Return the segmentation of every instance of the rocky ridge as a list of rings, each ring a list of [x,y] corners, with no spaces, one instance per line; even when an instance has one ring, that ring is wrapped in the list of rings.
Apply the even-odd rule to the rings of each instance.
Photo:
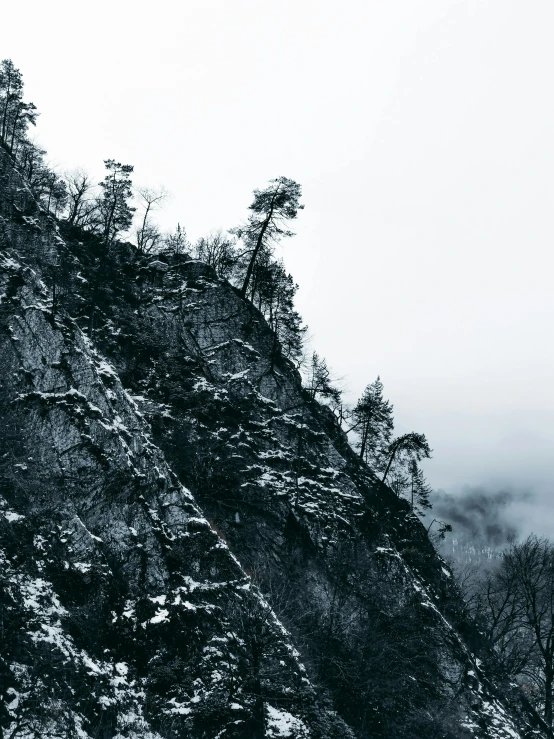
[[[406,505],[359,463],[329,410],[307,396],[295,367],[275,351],[274,338],[260,313],[203,264],[169,254],[141,259],[125,244],[100,267],[94,240],[57,222],[41,210],[5,153],[0,157],[0,340],[2,428],[0,443],[1,506],[0,529],[3,635],[0,665],[3,706],[0,722],[7,737],[404,737],[547,737],[539,719],[494,670],[494,659],[467,618],[449,570]],[[85,335],[94,285],[99,319],[91,337]]]

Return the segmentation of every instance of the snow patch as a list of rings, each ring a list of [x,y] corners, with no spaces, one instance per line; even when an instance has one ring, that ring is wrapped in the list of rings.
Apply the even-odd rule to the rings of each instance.
[[[267,737],[291,737],[300,738],[309,736],[309,732],[306,726],[302,721],[286,711],[278,709],[268,704],[266,705],[267,719]]]
[[[3,513],[4,517],[9,523],[13,523],[21,520],[25,518],[25,516],[16,513],[11,511],[7,511]]]

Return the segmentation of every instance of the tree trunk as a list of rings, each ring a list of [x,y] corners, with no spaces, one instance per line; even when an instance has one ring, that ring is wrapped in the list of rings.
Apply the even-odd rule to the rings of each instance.
[[[552,727],[553,711],[553,694],[552,696],[554,677],[554,672],[551,664],[546,666],[545,671],[545,697],[544,718],[549,727]]]
[[[114,218],[116,206],[116,202],[114,198],[114,200],[111,207],[109,213],[105,226],[104,233],[104,242],[107,247],[110,243],[110,232],[112,227],[112,223]]]
[[[57,304],[57,279],[55,274],[55,272],[53,276],[52,293],[52,317],[54,318],[56,314]]]
[[[398,450],[398,447],[394,447],[394,448],[389,459],[388,463],[383,476],[382,480],[383,484],[385,481],[391,466],[394,460],[396,454]]]
[[[277,325],[273,331],[273,341],[272,345],[271,356],[270,371],[272,372],[274,371],[275,361],[277,353],[278,344],[277,329]]]
[[[363,460],[365,454],[369,432],[369,420],[364,424],[360,449],[360,459]]]
[[[0,132],[0,137],[7,146],[6,134],[7,126],[7,118],[9,103],[11,89],[11,85],[9,82],[5,94],[5,101],[2,119],[2,126]]]
[[[245,298],[255,262],[263,242],[263,238],[272,218],[275,204],[275,200],[279,191],[279,185],[273,195],[270,206],[269,212],[263,224],[259,235],[250,261],[247,270],[244,282],[240,292],[242,298]]]
[[[21,106],[17,106],[19,107],[14,112],[14,118],[11,135],[11,139],[9,147],[13,153],[15,137],[17,127],[21,114]]]
[[[93,273],[93,281],[91,293],[90,310],[89,316],[88,333],[89,338],[92,339],[93,335],[95,314],[98,297],[99,270],[99,266],[98,266],[95,273]]]
[[[263,694],[260,675],[261,667],[261,657],[258,644],[254,641],[252,648],[252,667],[254,675],[254,681],[255,701],[253,711],[254,725],[252,739],[263,739],[265,736],[265,720]]]
[[[256,259],[261,247],[265,233],[269,224],[273,209],[271,209],[270,214],[264,222],[256,243],[252,256],[249,263],[244,281],[240,293],[242,298],[246,298],[246,294],[253,270]]]

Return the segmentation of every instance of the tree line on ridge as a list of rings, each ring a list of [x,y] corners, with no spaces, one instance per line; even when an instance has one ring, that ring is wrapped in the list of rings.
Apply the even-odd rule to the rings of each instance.
[[[218,276],[234,285],[242,297],[252,302],[265,317],[274,334],[273,361],[278,351],[304,370],[306,388],[311,399],[330,404],[340,426],[351,435],[360,458],[398,495],[408,498],[413,512],[424,513],[431,505],[429,497],[431,492],[418,463],[431,457],[431,450],[424,435],[413,432],[393,439],[393,407],[383,396],[383,385],[379,378],[366,388],[354,407],[350,408],[342,401],[342,391],[333,384],[326,361],[314,352],[310,358],[306,357],[304,342],[307,329],[293,303],[298,287],[280,259],[275,257],[274,248],[279,241],[294,235],[289,225],[303,208],[301,186],[292,179],[281,177],[271,180],[266,188],[254,190],[247,220],[225,233],[219,231],[200,238],[192,245],[180,223],[174,230],[164,233],[154,219],[166,196],[165,190],[133,186],[133,166],[110,159],[104,160],[105,176],[98,184],[89,173],[79,169],[59,175],[48,166],[45,159],[46,152],[28,137],[28,128],[36,125],[38,112],[34,103],[25,103],[22,74],[8,58],[0,62],[0,144],[11,156],[45,210],[71,227],[95,235],[106,257],[120,240],[131,237],[138,256],[171,254],[201,260],[213,268]],[[97,268],[93,272],[88,332],[93,335],[102,260],[98,260]],[[57,285],[54,277],[55,302]]]

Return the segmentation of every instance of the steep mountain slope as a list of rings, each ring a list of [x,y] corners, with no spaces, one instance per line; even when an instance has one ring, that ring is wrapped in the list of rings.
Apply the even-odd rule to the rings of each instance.
[[[502,736],[499,706],[480,696],[479,665],[459,635],[463,631],[472,647],[481,648],[479,635],[468,624],[447,568],[431,546],[424,530],[411,511],[358,462],[329,410],[309,400],[293,367],[284,358],[272,356],[273,337],[259,313],[201,263],[174,263],[167,254],[167,271],[144,270],[139,307],[130,320],[121,301],[120,332],[99,331],[98,340],[117,365],[125,384],[136,392],[153,426],[157,442],[164,450],[178,475],[191,487],[207,515],[217,526],[292,631],[316,680],[328,688],[338,709],[361,736],[450,736],[488,725],[492,736]]]
[[[350,736],[347,727],[331,713],[321,707],[286,632],[226,546],[164,461],[136,404],[123,389],[112,368],[96,354],[72,320],[53,314],[51,298],[34,271],[3,251],[0,263],[2,395],[2,490],[0,522],[2,569],[2,673],[3,722],[8,736],[81,737],[284,736]],[[10,239],[26,238],[40,249],[47,228],[56,243],[54,226],[38,212],[21,216],[22,230],[10,224]]]
[[[505,685],[479,635],[468,621],[450,574],[409,508],[360,464],[330,412],[308,397],[293,366],[281,356],[263,317],[205,265],[168,254],[152,259],[138,257],[128,245],[106,255],[92,236],[58,225],[40,210],[6,155],[0,158],[0,359],[2,370],[1,499],[0,526],[3,632],[0,668],[7,736],[176,737],[507,737],[547,736],[517,691]],[[93,308],[96,326],[89,340],[81,330],[90,326]]]

